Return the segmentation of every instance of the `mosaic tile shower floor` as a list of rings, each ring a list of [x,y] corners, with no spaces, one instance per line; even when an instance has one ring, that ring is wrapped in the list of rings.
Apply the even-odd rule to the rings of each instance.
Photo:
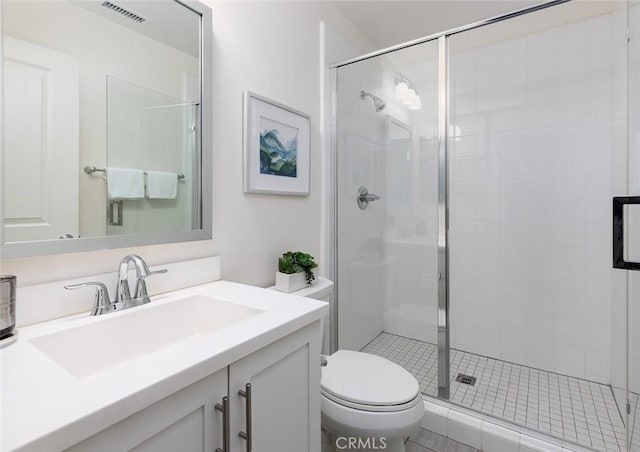
[[[451,402],[521,425],[598,450],[619,452],[624,450],[625,431],[622,419],[610,387],[606,385],[452,349],[450,353]],[[362,351],[381,356],[401,365],[416,377],[424,394],[437,396],[437,346],[432,344],[383,332],[364,347]],[[640,426],[635,427],[636,411],[639,415],[638,394],[632,394],[632,451],[640,451]],[[454,381],[459,373],[470,375],[477,378],[475,385],[471,386]]]

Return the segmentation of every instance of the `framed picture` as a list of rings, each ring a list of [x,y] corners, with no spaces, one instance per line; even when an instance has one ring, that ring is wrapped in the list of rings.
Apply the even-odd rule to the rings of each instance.
[[[310,120],[308,115],[246,90],[244,96],[244,179],[244,193],[260,193],[305,196],[309,196],[309,176],[310,154],[309,128]]]

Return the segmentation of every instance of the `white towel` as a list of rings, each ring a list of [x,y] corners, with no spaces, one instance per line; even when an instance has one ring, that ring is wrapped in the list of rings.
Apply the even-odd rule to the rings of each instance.
[[[178,180],[178,176],[176,173],[156,171],[147,171],[147,195],[149,199],[176,199],[177,195]]]
[[[107,175],[108,195],[109,199],[140,199],[144,198],[144,174],[142,170],[129,169],[110,167],[107,170]]]

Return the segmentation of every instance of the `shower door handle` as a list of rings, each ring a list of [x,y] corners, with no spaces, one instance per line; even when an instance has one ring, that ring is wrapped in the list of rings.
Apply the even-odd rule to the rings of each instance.
[[[629,196],[627,197],[613,197],[613,268],[632,270],[640,270],[640,262],[633,262],[625,261],[624,256],[624,205],[636,205],[640,204],[640,196]]]

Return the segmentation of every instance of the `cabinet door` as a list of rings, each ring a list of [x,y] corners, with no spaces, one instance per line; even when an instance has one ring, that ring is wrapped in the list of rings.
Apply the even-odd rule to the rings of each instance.
[[[181,390],[104,430],[69,449],[71,451],[111,452],[118,451],[155,452],[214,452],[216,448],[222,447],[223,415],[215,409],[216,403],[221,403],[223,397],[227,395],[227,370],[226,368]]]
[[[229,389],[231,412],[231,452],[247,452],[247,439],[239,437],[240,431],[251,436],[252,452],[318,452],[320,448],[320,369],[321,323],[318,321],[232,364],[229,368]],[[251,428],[247,430],[247,398],[239,395],[239,391],[246,391],[246,383],[251,384],[251,404],[250,408]]]

